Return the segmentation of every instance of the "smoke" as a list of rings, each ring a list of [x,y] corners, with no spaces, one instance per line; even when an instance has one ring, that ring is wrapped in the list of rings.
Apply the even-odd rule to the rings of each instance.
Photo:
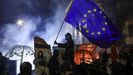
[[[33,4],[31,2],[27,2],[28,0],[27,0],[22,3],[20,2],[22,1],[13,0],[18,2],[14,3],[14,5],[11,1],[12,6],[10,10],[10,12],[12,8],[13,10],[14,11],[9,14],[8,8],[6,6],[6,10],[3,12],[6,12],[5,16],[9,16],[9,20],[13,18],[12,16],[10,18],[10,15],[16,16],[15,17],[15,22],[11,23],[12,22],[6,22],[3,26],[0,31],[1,31],[0,33],[2,33],[2,37],[0,37],[0,42],[2,42],[2,44],[0,44],[1,50],[4,55],[8,52],[9,52],[12,47],[16,45],[26,45],[31,47],[34,48],[34,36],[38,36],[42,38],[52,47],[54,44],[55,39],[56,41],[56,37],[59,31],[61,25],[62,25],[66,12],[65,14],[65,10],[62,4],[59,4],[62,2],[56,1],[55,1],[51,4],[55,3],[56,7],[56,9],[53,8],[52,12],[48,15],[50,15],[52,16],[44,16],[49,12],[45,13],[41,11],[36,12],[36,11],[33,12],[38,14],[33,16],[33,13],[32,15],[31,10],[35,10],[38,8],[33,8]],[[57,39],[57,42],[61,42],[63,41],[65,37],[65,33],[70,32],[71,30],[70,26],[65,23],[64,24],[59,35]],[[22,26],[18,25],[17,22],[19,20],[23,21]],[[27,5],[24,7],[19,6],[21,7],[14,8],[19,4],[25,4],[22,6]],[[47,9],[45,9],[45,10],[49,9],[49,5]],[[39,13],[43,13],[45,15],[43,15]],[[51,14],[51,13],[55,13],[52,15]],[[18,9],[19,11],[19,12],[17,11]],[[28,11],[28,15],[27,13]],[[33,0],[30,0],[31,1]]]
[[[33,47],[33,43],[34,45],[33,41],[33,37],[31,37],[32,33],[36,30],[37,24],[38,26],[41,21],[41,18],[39,17],[30,17],[24,16],[23,18],[22,16],[20,20],[24,23],[22,24],[24,25],[20,26],[16,23],[11,24],[13,23],[8,23],[5,25],[4,26],[2,29],[2,30],[4,34],[3,37],[4,35],[4,40],[3,41],[6,46],[6,47],[10,48],[15,45],[26,45],[32,47]]]
[[[37,35],[39,33],[39,36],[45,39],[49,45],[50,44],[52,47],[54,45],[54,41],[57,40],[59,42],[60,42],[64,41],[65,35],[67,32],[71,32],[72,30],[70,27],[72,26],[68,25],[64,22],[63,27],[62,26],[60,33],[59,30],[63,22],[65,15],[65,10],[64,10],[59,6],[57,10],[56,9],[56,13],[52,19],[55,21],[51,22],[46,22],[45,29],[46,27],[46,30],[41,32],[41,33],[38,32]],[[59,34],[58,38],[57,36],[59,32]]]
[[[2,2],[5,10],[1,10],[6,13],[2,15],[6,16],[3,19],[7,20],[5,21],[7,22],[3,24],[5,25],[2,25],[0,34],[2,34],[1,38],[0,36],[0,40],[2,43],[1,45],[0,43],[1,51],[5,51],[4,53],[8,51],[9,51],[9,49],[15,45],[27,45],[34,48],[33,45],[34,40],[33,39],[35,35],[39,36],[44,39],[48,44],[53,45],[53,41],[54,42],[59,31],[61,25],[63,21],[65,14],[65,7],[67,3],[63,2],[65,1],[60,0],[54,1],[56,0],[51,0],[47,2],[42,0],[28,0],[24,1],[18,0],[9,1],[11,0],[7,0]],[[60,33],[58,39],[57,37],[57,41],[61,42],[63,39],[65,34],[68,30],[66,29],[66,25],[64,24],[62,29]],[[19,19],[23,21],[23,26],[21,26],[21,27],[16,24],[16,21]],[[46,8],[46,4],[49,4],[51,5],[47,5],[47,7]],[[51,15],[49,16],[44,16],[46,15]],[[11,22],[13,19],[13,23]],[[9,5],[9,7],[6,6]],[[33,14],[36,13],[36,15]],[[53,11],[48,11],[51,10]],[[14,22],[15,19],[15,24]],[[45,15],[42,15],[43,14]]]

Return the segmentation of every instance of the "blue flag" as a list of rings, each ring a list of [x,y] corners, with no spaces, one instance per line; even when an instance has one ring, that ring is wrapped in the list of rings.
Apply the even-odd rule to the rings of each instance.
[[[104,48],[108,48],[112,42],[116,41],[121,39],[121,34],[120,32],[115,26],[109,19],[101,9],[93,2],[89,0],[74,0],[71,6],[65,19],[66,23],[67,22],[80,31],[88,40],[97,45],[100,47]]]

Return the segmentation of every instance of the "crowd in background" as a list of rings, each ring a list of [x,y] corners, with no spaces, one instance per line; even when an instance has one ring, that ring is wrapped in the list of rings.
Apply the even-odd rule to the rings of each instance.
[[[91,64],[87,64],[84,62],[83,62],[79,65],[72,64],[72,63],[66,60],[62,61],[64,62],[59,62],[58,56],[59,54],[59,50],[54,50],[53,56],[52,54],[50,61],[48,62],[50,63],[46,63],[46,65],[49,69],[49,73],[44,73],[41,75],[49,75],[47,74],[52,75],[133,75],[133,47],[126,47],[119,50],[119,53],[116,60],[111,62],[111,64],[109,61],[110,57],[109,59],[109,55],[107,51],[107,50],[103,53],[102,54],[99,59],[94,60]],[[21,64],[20,69],[20,74],[18,75],[32,75],[32,67],[30,63],[29,62],[25,62]],[[3,67],[5,62],[4,62],[6,58],[2,56],[2,53],[0,53],[0,75],[10,75],[7,73],[8,74],[4,74],[7,72],[3,69],[5,69],[5,67]]]
[[[62,75],[133,75],[133,47],[127,47],[123,48],[124,49],[118,51],[118,53],[116,57],[114,56],[115,58],[110,61],[111,57],[110,59],[110,54],[108,54],[107,50],[103,53],[102,54],[99,59],[95,59],[91,64],[86,64],[88,63],[83,62],[79,65],[74,65],[69,62],[65,61],[57,66],[56,64],[56,68],[58,69],[54,70],[52,71],[54,71],[58,73],[58,74],[50,74],[53,75],[59,75],[59,73]],[[54,61],[53,62],[54,64]]]

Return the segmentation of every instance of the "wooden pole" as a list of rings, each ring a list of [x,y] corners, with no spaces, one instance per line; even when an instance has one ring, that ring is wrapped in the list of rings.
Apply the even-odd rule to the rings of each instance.
[[[71,1],[65,11],[67,12],[64,18],[65,19],[68,13],[73,2],[73,0],[71,0]],[[58,33],[55,40],[56,41],[62,28],[64,24],[65,20],[64,19],[61,25]]]

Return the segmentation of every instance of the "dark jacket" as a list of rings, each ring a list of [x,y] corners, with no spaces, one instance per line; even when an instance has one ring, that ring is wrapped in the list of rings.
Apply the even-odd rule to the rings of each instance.
[[[72,39],[63,44],[62,43],[58,43],[58,47],[62,47],[65,48],[65,52],[63,56],[63,59],[66,60],[73,59],[74,53],[74,43]]]

